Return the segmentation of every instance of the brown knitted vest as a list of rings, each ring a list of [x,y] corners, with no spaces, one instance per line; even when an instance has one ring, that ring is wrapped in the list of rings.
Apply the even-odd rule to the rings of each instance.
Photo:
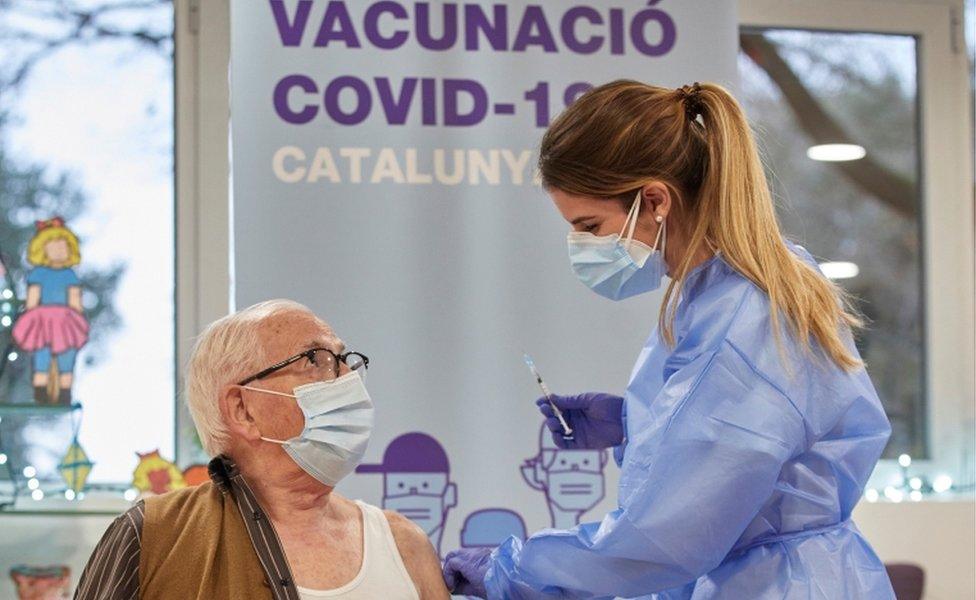
[[[140,594],[142,599],[205,600],[271,599],[271,591],[234,499],[230,493],[222,494],[211,481],[201,485],[146,499],[139,568]]]

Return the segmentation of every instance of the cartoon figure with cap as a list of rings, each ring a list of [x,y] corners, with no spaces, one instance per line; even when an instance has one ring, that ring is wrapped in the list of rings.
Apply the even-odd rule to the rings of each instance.
[[[78,350],[87,343],[90,325],[83,314],[81,295],[81,282],[73,269],[81,260],[78,239],[60,216],[47,220],[36,222],[36,231],[28,246],[27,259],[33,267],[27,275],[27,287],[26,310],[17,320],[12,331],[13,337],[20,348],[33,354],[33,373],[34,401],[39,404],[54,403],[70,406],[75,361]]]
[[[605,483],[603,470],[608,460],[606,450],[571,450],[559,449],[552,440],[549,430],[543,425],[540,432],[538,455],[525,461],[521,469],[523,478],[529,486],[544,493],[548,504],[552,520],[552,527],[559,529],[570,529],[578,525],[583,514],[598,504],[605,496]]]
[[[418,432],[411,432],[395,438],[387,447],[381,464],[363,464],[356,468],[356,473],[382,473],[384,477],[384,491],[382,505],[384,509],[397,511],[421,527],[427,535],[440,556],[442,537],[448,511],[457,505],[457,487],[450,479],[448,458],[441,444],[431,436]]]

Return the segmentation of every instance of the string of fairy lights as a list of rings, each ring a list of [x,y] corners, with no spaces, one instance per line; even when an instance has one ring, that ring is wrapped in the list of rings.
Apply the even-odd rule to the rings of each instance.
[[[57,467],[62,481],[42,480],[38,468],[31,464],[15,469],[0,430],[0,474],[4,473],[12,486],[10,497],[0,500],[0,510],[15,506],[19,497],[26,495],[38,503],[46,498],[60,497],[69,502],[85,500],[86,492],[100,492],[108,496],[120,495],[124,500],[131,502],[137,499],[140,491],[130,485],[87,483],[88,475],[94,465],[78,442],[81,405],[76,404],[63,408],[76,417],[72,441]],[[9,277],[9,273],[3,272],[4,289],[0,291],[0,330],[9,330],[14,326],[19,309],[19,303]],[[11,342],[0,354],[0,376],[4,372],[7,365],[18,360],[21,356]],[[18,411],[29,409],[29,404],[15,406]],[[0,415],[0,425],[4,421]]]
[[[864,492],[864,498],[867,502],[874,503],[883,499],[895,503],[900,503],[905,501],[918,502],[954,492],[962,492],[970,489],[974,486],[958,486],[949,474],[941,473],[930,477],[925,473],[913,474],[910,470],[913,464],[913,458],[908,454],[901,454],[897,460],[900,470],[899,476],[895,482],[880,489],[876,488],[867,488]]]
[[[120,495],[127,503],[138,499],[139,490],[128,485],[92,483],[87,483],[87,477],[93,465],[77,441],[77,430],[72,442],[58,466],[62,482],[44,486],[37,468],[29,464],[18,470],[13,469],[9,457],[3,450],[2,438],[0,441],[0,468],[5,468],[13,487],[10,501],[0,505],[0,507],[13,505],[22,492],[28,492],[31,499],[38,502],[53,496],[61,496],[64,500],[71,502],[84,500],[87,492],[102,492],[109,496]],[[0,416],[0,425],[4,420]]]
[[[14,322],[14,315],[16,315],[17,308],[14,290],[9,287],[5,287],[0,294],[0,326],[4,329],[8,329],[12,327]],[[7,348],[6,361],[13,362],[19,358],[19,354],[12,345]]]
[[[77,442],[77,435],[59,467],[65,484],[45,492],[35,466],[27,465],[18,472],[11,467],[0,437],[0,470],[5,469],[14,486],[14,500],[19,494],[20,488],[18,480],[21,475],[31,498],[35,501],[41,501],[55,493],[70,502],[84,500],[86,491],[101,491],[112,495],[120,494],[125,501],[132,502],[138,498],[140,492],[132,486],[103,484],[90,484],[85,481],[92,465]],[[863,496],[867,502],[873,503],[885,500],[895,503],[907,501],[916,502],[954,492],[960,492],[972,489],[973,485],[959,486],[949,474],[941,473],[931,477],[923,473],[914,474],[911,470],[913,459],[909,454],[901,454],[897,460],[901,474],[894,483],[881,488],[870,487],[865,490]],[[0,291],[0,327],[7,329],[13,326],[16,309],[14,292],[9,286]],[[20,356],[15,349],[10,348],[6,357],[0,356],[10,362],[16,361]],[[84,470],[84,475],[79,475],[79,469]]]

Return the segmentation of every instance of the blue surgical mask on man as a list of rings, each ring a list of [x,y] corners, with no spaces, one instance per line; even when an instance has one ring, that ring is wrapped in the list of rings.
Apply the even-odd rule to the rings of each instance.
[[[658,289],[667,271],[664,255],[666,244],[666,222],[659,216],[660,224],[653,248],[633,238],[641,205],[641,193],[638,192],[620,233],[603,236],[597,236],[589,232],[569,232],[567,239],[571,264],[578,278],[595,292],[611,300],[619,300]]]
[[[261,436],[262,440],[282,445],[291,458],[307,473],[327,486],[333,487],[360,463],[366,451],[373,426],[373,404],[358,371],[352,371],[332,381],[311,383],[294,388],[294,394],[290,394],[247,386],[244,389],[286,397],[295,398],[305,417],[305,426],[301,434],[288,440],[281,440]]]

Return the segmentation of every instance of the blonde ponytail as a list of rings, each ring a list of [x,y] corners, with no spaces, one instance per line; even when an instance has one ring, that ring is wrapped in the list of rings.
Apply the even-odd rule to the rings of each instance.
[[[785,317],[789,332],[805,350],[815,341],[830,360],[843,369],[854,370],[864,365],[846,346],[844,331],[862,327],[844,292],[788,249],[777,222],[772,197],[750,127],[738,102],[721,86],[707,83],[676,89],[659,88],[632,81],[616,81],[591,90],[559,116],[546,133],[540,154],[540,169],[545,184],[570,193],[605,198],[625,197],[651,181],[661,181],[677,192],[677,212],[688,240],[685,255],[672,276],[659,317],[661,336],[673,347],[676,300],[694,258],[705,248],[720,251],[727,263],[769,295],[771,324],[778,341],[782,336],[781,319]]]

